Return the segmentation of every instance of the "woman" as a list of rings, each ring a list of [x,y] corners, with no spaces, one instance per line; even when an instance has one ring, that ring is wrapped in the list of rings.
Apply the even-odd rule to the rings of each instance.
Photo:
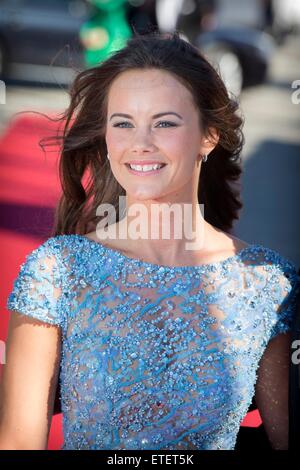
[[[254,394],[272,445],[275,449],[285,449],[287,445],[289,339],[288,332],[294,311],[299,281],[294,265],[272,249],[240,240],[228,233],[242,205],[233,183],[240,177],[239,155],[243,144],[242,121],[235,103],[216,72],[195,48],[176,34],[163,36],[152,34],[130,39],[125,47],[100,65],[79,74],[72,87],[70,107],[67,111],[60,165],[63,195],[57,210],[54,234],[27,257],[8,300],[11,315],[2,393],[1,448],[46,449],[56,387],[60,382],[63,417],[64,449],[234,449],[237,432]],[[174,209],[174,225],[167,209]],[[108,210],[110,224],[102,210]]]

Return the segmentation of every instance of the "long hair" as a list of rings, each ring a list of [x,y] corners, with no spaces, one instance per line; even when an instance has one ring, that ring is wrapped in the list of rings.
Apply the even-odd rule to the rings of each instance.
[[[84,234],[95,229],[100,219],[96,214],[96,208],[103,203],[110,203],[115,207],[117,220],[120,221],[119,195],[125,195],[125,191],[114,177],[107,159],[107,150],[105,137],[108,91],[113,80],[121,73],[129,70],[155,68],[171,73],[189,89],[198,108],[203,130],[208,136],[210,127],[215,128],[219,135],[219,141],[201,168],[198,191],[198,203],[204,205],[204,217],[207,222],[224,231],[231,230],[234,219],[238,219],[238,212],[243,206],[240,198],[238,180],[241,173],[240,154],[244,141],[242,130],[243,120],[240,114],[237,100],[230,96],[219,74],[197,48],[181,37],[178,32],[165,34],[153,32],[129,38],[125,47],[111,55],[108,59],[96,66],[82,71],[78,74],[70,88],[70,104],[60,119],[63,124],[59,166],[62,194],[56,209],[52,235],[79,233]]]

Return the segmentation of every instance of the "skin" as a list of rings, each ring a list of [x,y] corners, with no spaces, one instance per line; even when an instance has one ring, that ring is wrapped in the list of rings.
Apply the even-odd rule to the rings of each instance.
[[[212,137],[204,134],[198,109],[190,92],[176,77],[166,71],[155,69],[133,70],[122,73],[113,81],[108,94],[106,140],[110,161],[111,169],[116,179],[126,191],[126,215],[118,224],[111,224],[109,231],[109,245],[119,249],[134,257],[142,257],[138,253],[143,255],[144,260],[165,265],[200,264],[204,262],[217,261],[232,255],[248,244],[214,227],[205,221],[198,204],[197,192],[202,163],[202,156],[211,152],[218,142],[218,135],[215,129],[211,129]],[[170,205],[178,203],[182,209],[184,203],[191,206],[192,229],[196,235],[192,240],[184,231],[182,220],[170,224],[170,237],[162,238],[162,227],[168,222],[161,211],[158,222],[153,216],[153,207],[160,208],[163,203]],[[143,217],[143,225],[156,228],[159,235],[156,239],[150,235],[146,238],[133,239],[128,228],[135,216],[130,215],[130,208],[137,203],[142,204],[145,209]],[[167,164],[161,173],[145,177],[132,175],[124,163],[134,160],[153,160],[162,162]],[[175,238],[174,226],[182,225],[182,238]],[[97,239],[102,232],[98,231],[87,234],[88,238]],[[116,238],[116,228],[123,230],[124,240]],[[152,118],[157,114],[170,111],[179,115],[166,114],[156,118]],[[193,241],[193,249],[187,247],[186,243]],[[114,116],[121,113],[131,117]]]

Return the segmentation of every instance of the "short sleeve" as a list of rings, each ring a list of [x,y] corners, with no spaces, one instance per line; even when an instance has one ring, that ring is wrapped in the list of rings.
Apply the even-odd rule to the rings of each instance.
[[[62,291],[61,284],[58,253],[52,243],[52,239],[49,239],[26,256],[25,262],[20,267],[18,275],[14,282],[12,290],[7,299],[7,308],[29,316],[44,322],[56,325],[62,326],[63,320],[63,316],[59,305]]]
[[[300,277],[294,265],[288,260],[280,256],[280,260],[278,272],[276,276],[274,285],[276,288],[276,297],[273,299],[277,307],[275,316],[273,320],[273,327],[272,325],[270,340],[281,333],[286,333],[291,329],[294,318],[295,318],[300,294]]]

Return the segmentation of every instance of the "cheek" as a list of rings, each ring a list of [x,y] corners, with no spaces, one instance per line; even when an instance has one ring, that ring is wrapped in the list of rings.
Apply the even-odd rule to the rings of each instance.
[[[171,133],[169,134],[164,136],[163,135],[161,139],[161,145],[175,150],[178,149],[186,148],[188,144],[190,139],[186,135],[185,133]]]
[[[181,152],[184,147],[185,149],[190,139],[190,134],[184,129],[179,127],[175,129],[167,129],[169,128],[161,129],[157,129],[153,131],[152,140],[153,144],[162,151],[170,155],[170,158],[174,153],[174,156]]]
[[[182,161],[183,156],[189,157],[187,156],[194,151],[191,136],[189,133],[176,133],[167,135],[162,139],[161,138],[161,143],[160,148],[168,155],[171,160],[175,161]]]
[[[108,150],[111,154],[117,155],[126,149],[127,140],[125,135],[120,136],[120,133],[117,133],[114,129],[110,129],[106,131],[106,135],[105,137]]]

